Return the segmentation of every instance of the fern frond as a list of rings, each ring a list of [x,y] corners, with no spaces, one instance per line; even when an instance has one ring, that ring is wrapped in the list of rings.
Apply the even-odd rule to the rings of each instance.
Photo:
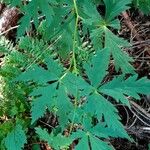
[[[14,50],[14,48],[13,43],[12,43],[3,36],[1,36],[0,39],[0,54],[5,54],[9,53],[9,52]]]

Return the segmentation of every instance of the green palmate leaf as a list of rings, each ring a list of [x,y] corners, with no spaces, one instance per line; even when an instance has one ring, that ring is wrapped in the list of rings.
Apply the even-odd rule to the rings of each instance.
[[[125,81],[123,77],[119,77],[114,79],[108,83],[104,85],[99,88],[100,92],[101,92],[108,95],[112,97],[116,100],[120,101],[125,104],[129,106],[129,103],[127,99],[126,100],[126,95],[133,97],[136,99],[140,99],[140,96],[137,94],[149,94],[150,92],[150,82],[149,80],[145,78],[140,78],[142,79],[137,80],[137,75],[130,77],[127,79]]]
[[[59,125],[63,128],[67,123],[69,118],[67,116],[72,110],[73,112],[73,106],[71,103],[69,98],[68,97],[68,93],[72,94],[76,96],[79,95],[79,96],[85,94],[89,93],[90,88],[88,89],[86,82],[84,84],[84,80],[80,79],[78,76],[78,79],[75,75],[71,74],[67,74],[64,78],[64,79],[59,82],[56,82],[52,84],[48,85],[44,87],[40,87],[32,91],[31,96],[36,96],[35,100],[32,103],[32,123],[38,119],[39,118],[43,116],[46,111],[46,107],[47,108],[51,111],[57,111],[55,112],[59,117],[60,122],[61,120],[61,125]],[[87,86],[87,89],[84,87]],[[81,90],[83,91],[80,91]],[[54,110],[53,109],[54,107]]]
[[[57,150],[63,149],[64,148],[68,148],[69,146],[73,141],[74,140],[68,137],[62,136],[64,135],[59,134],[55,136],[53,133],[49,134],[46,130],[42,130],[41,128],[36,128],[36,132],[39,136],[40,139],[45,141],[48,142],[49,145],[53,148]]]
[[[32,123],[33,123],[39,118],[43,116],[46,111],[46,108],[50,107],[53,103],[53,100],[52,100],[55,95],[56,88],[57,84],[56,83],[54,84],[49,85],[51,86],[41,87],[40,87],[34,90],[31,94],[31,96],[34,96],[43,95],[36,98],[35,99],[32,103],[32,110],[31,108],[32,114]]]
[[[114,148],[110,146],[105,142],[104,142],[91,133],[89,132],[86,133],[86,132],[80,130],[75,133],[73,133],[72,137],[75,138],[79,138],[80,140],[79,139],[79,143],[76,147],[75,150],[82,150],[80,149],[87,150],[91,150],[89,149],[94,150],[99,150],[97,149],[104,150],[111,150]]]
[[[106,48],[106,49],[101,50],[96,53],[94,57],[93,55],[93,57],[89,64],[85,64],[84,67],[86,71],[86,73],[88,76],[90,80],[92,85],[96,87],[100,84],[107,73],[106,70],[107,70],[110,58],[110,54],[109,49]]]
[[[20,27],[18,31],[18,37],[23,35],[25,31],[29,29],[31,19],[33,19],[34,22],[37,28],[39,21],[38,22],[39,11],[40,11],[43,13],[41,14],[46,16],[47,24],[50,25],[52,18],[52,17],[54,14],[52,7],[51,8],[50,3],[54,3],[57,1],[53,0],[54,1],[47,0],[43,0],[42,2],[39,0],[33,0],[28,3],[28,4],[23,7],[24,12],[25,10],[25,15],[21,18],[20,23],[21,21]],[[18,4],[17,2],[16,4]]]
[[[127,9],[126,4],[128,4],[130,2],[128,1],[121,0],[121,1],[116,0],[113,1],[105,0],[106,7],[108,7],[108,11],[106,11],[106,16],[105,21],[100,14],[96,15],[96,18],[90,16],[87,10],[85,12],[88,17],[86,17],[83,20],[84,25],[90,30],[90,37],[95,50],[99,50],[98,49],[103,47],[107,48],[109,52],[108,53],[113,56],[115,66],[117,71],[121,68],[122,72],[125,73],[134,73],[134,69],[132,65],[129,63],[133,62],[133,59],[126,54],[126,53],[121,50],[121,48],[128,47],[130,44],[126,41],[124,39],[120,38],[111,32],[108,28],[108,27],[112,27],[115,29],[120,29],[120,23],[118,19],[114,19],[114,17],[120,13],[120,11]],[[93,12],[97,11],[95,7],[93,7]],[[121,2],[124,4],[122,6]],[[90,2],[88,0],[86,1]],[[120,6],[119,8],[117,7]],[[107,19],[108,16],[108,21]],[[104,44],[103,42],[104,39]],[[110,15],[110,19],[109,17]]]
[[[131,65],[130,62],[133,62],[133,59],[126,54],[126,53],[121,50],[121,48],[129,46],[129,43],[121,38],[120,38],[111,32],[107,27],[112,27],[117,30],[120,29],[120,23],[118,19],[115,19],[115,17],[128,8],[127,4],[128,4],[132,1],[128,0],[127,1],[123,0],[111,0],[113,1],[108,0],[104,0],[105,5],[106,7],[106,9],[105,20],[102,15],[99,14],[94,6],[95,6],[93,3],[87,0],[84,2],[89,3],[90,3],[90,7],[91,11],[89,10],[85,6],[84,11],[85,9],[84,13],[87,15],[83,20],[84,25],[90,30],[90,37],[95,50],[97,50],[100,48],[104,47],[109,49],[109,53],[113,56],[115,66],[117,71],[120,67],[123,73],[134,73],[134,69]],[[94,16],[96,17],[92,17],[92,15]],[[104,44],[103,42],[104,39]]]
[[[69,52],[71,51],[73,43],[73,35],[72,37],[73,33],[70,29],[70,31],[64,30],[61,35],[61,40],[59,41],[58,42],[56,45],[57,46],[59,50],[58,53],[64,58],[66,58]]]
[[[103,48],[103,44],[101,43],[103,43],[103,39],[104,35],[103,29],[99,28],[97,28],[93,30],[92,29],[90,37],[92,41],[93,47],[94,45],[95,50],[102,49]]]
[[[58,118],[61,122],[60,126],[63,128],[67,123],[69,118],[67,116],[70,112],[74,110],[69,98],[68,99],[68,94],[74,95],[76,97],[84,96],[89,94],[91,90],[91,87],[79,76],[74,75],[74,74],[67,72],[62,75],[63,72],[63,68],[55,61],[50,59],[46,61],[47,70],[39,66],[34,66],[24,73],[19,77],[15,80],[28,81],[33,81],[41,84],[45,86],[40,86],[34,89],[30,96],[34,97],[34,99],[32,103],[32,109],[31,107],[32,115],[32,123],[34,122],[45,114],[46,110],[47,109],[57,114],[59,118]],[[37,77],[37,73],[39,77],[38,79]]]
[[[90,140],[92,150],[97,150],[99,148],[102,150],[107,150],[105,149],[109,150],[112,150],[113,148],[107,144],[107,143],[100,140],[99,139],[99,138],[91,136],[90,136],[89,140]]]
[[[82,150],[80,149],[85,150],[90,150],[88,143],[89,145],[89,141],[88,136],[84,135],[80,135],[82,136],[78,137],[82,139],[80,140],[78,145],[76,146],[75,150]]]
[[[58,32],[61,38],[61,40],[59,40],[56,44],[57,50],[58,48],[58,53],[64,58],[68,55],[71,50],[72,52],[74,33],[74,28],[76,23],[76,19],[74,15],[75,14],[70,14],[65,21],[65,23],[63,19],[62,21],[64,22],[61,26],[60,24],[59,27]],[[78,43],[80,38],[78,34],[77,37],[77,43]],[[68,11],[70,11],[71,7]],[[54,30],[56,30],[55,27]],[[68,13],[70,12],[66,12]]]
[[[69,16],[64,20],[66,14],[70,12],[69,11],[69,9],[67,13],[65,10],[66,13],[62,18],[62,14],[57,14],[60,16],[56,16],[59,18],[54,18],[52,21],[52,23],[51,28],[47,27],[42,27],[44,28],[42,32],[43,36],[46,40],[49,39],[56,39],[55,45],[55,49],[56,47],[58,53],[61,57],[66,58],[71,50],[72,50],[73,42],[73,38],[75,22],[75,18],[73,14],[72,14]],[[63,22],[61,25],[60,22]],[[56,11],[60,11],[59,9]],[[57,36],[57,40],[56,38]]]
[[[131,3],[131,0],[104,0],[104,1],[106,8],[106,12],[105,17],[107,21],[109,21],[113,19],[114,19],[114,17],[118,16],[120,13],[128,9],[130,7],[126,6]]]
[[[95,48],[100,48],[102,47],[97,47],[100,46],[103,44],[101,44],[102,40],[102,36],[103,34],[102,29],[98,28],[99,27],[102,25],[102,27],[105,23],[105,22],[102,16],[100,15],[95,6],[94,3],[88,0],[85,0],[83,4],[83,10],[81,14],[82,18],[83,16],[83,20],[82,20],[84,25],[83,28],[87,27],[88,29],[89,31],[90,29],[91,34],[90,36],[93,41],[93,44],[96,46],[97,45],[98,46],[96,47],[94,48],[97,49]],[[96,45],[96,40],[98,42]],[[94,35],[96,34],[97,36]]]
[[[105,123],[100,123],[102,124],[98,124],[90,129],[90,132],[94,134],[95,136],[103,138],[116,137],[120,137],[120,135],[118,135],[118,132],[117,134],[115,130],[112,130],[112,128],[107,127]]]
[[[67,74],[62,80],[62,84],[66,89],[66,91],[70,94],[74,95],[75,97],[77,96],[81,96],[85,95],[84,96],[89,94],[91,92],[92,88],[87,82],[85,82],[81,76],[77,76],[71,73],[67,73]]]
[[[11,149],[16,150],[20,150],[25,146],[23,145],[27,142],[26,140],[26,136],[20,125],[18,125],[9,133],[8,133],[7,137],[4,139],[5,145],[7,149],[8,150],[13,150]]]
[[[40,139],[45,140],[49,143],[53,142],[52,141],[50,134],[45,130],[44,130],[40,128],[36,128],[36,133],[39,135]]]
[[[90,80],[92,85],[94,86],[93,89],[94,91],[92,95],[88,96],[88,100],[86,104],[84,106],[84,111],[92,115],[96,115],[99,120],[104,116],[105,121],[108,127],[112,128],[116,133],[116,135],[128,138],[128,137],[123,127],[119,121],[120,119],[117,113],[117,111],[113,105],[97,92],[97,88],[100,84],[102,80],[105,76],[106,75],[106,71],[109,61],[110,54],[108,50],[109,49],[105,49],[101,51],[99,51],[97,52],[90,62],[92,62],[89,64],[85,64],[84,67],[86,70],[86,72]],[[119,99],[122,95],[118,92],[116,95],[117,95]],[[106,112],[105,110],[107,109],[108,111]],[[111,116],[109,115],[110,113],[111,115]],[[95,91],[94,89],[95,86]],[[114,123],[115,121],[115,125]],[[105,84],[104,85],[105,87]]]
[[[50,26],[48,25],[46,20],[44,20],[41,22],[39,28],[38,26],[38,31],[46,41],[50,40],[57,37],[61,37],[61,42],[58,41],[56,44],[59,51],[59,48],[63,50],[63,49],[67,48],[67,51],[69,47],[70,48],[71,43],[72,45],[73,39],[72,41],[73,35],[75,22],[75,18],[74,13],[72,13],[70,14],[72,8],[73,7],[68,4],[65,8],[63,5],[63,3],[59,2],[60,6],[59,4],[60,7],[53,7],[53,9],[55,13],[55,17],[52,18]],[[69,42],[66,41],[70,40],[69,41]],[[62,46],[65,45],[65,47]],[[66,15],[69,14],[71,15]],[[72,2],[71,0],[70,2]]]
[[[33,67],[29,70],[17,78],[16,79],[17,81],[21,80],[19,81],[30,81],[28,80],[38,82],[40,84],[45,83],[52,80],[56,80],[58,79],[56,75],[53,74],[49,75],[46,70],[42,68],[37,65],[33,65]],[[37,75],[39,76],[37,79]]]
[[[84,0],[83,7],[83,11],[81,15],[82,16],[87,19],[83,20],[84,23],[90,25],[95,25],[99,23],[100,21],[101,19],[102,21],[102,17],[101,17],[96,9],[96,7],[93,2],[92,2],[88,0]]]
[[[28,71],[24,73],[20,76],[16,78],[17,81],[21,80],[22,81],[36,81],[36,82],[41,84],[43,83],[47,83],[49,81],[54,81],[59,79],[62,73],[63,69],[61,65],[59,65],[57,61],[55,61],[51,58],[50,58],[46,60],[47,65],[48,64],[47,68],[48,66],[48,70],[44,69],[45,68],[39,67],[40,66],[34,64]],[[38,74],[38,79],[37,77]]]
[[[18,38],[23,35],[26,30],[29,29],[30,25],[30,23],[31,17],[28,15],[26,15],[22,18],[21,18],[19,22],[20,22],[20,26],[21,26],[18,30],[17,32]]]
[[[129,45],[129,43],[121,38],[120,38],[115,35],[107,28],[105,28],[105,47],[109,49],[114,59],[114,62],[117,72],[119,68],[121,68],[124,74],[125,73],[134,73],[134,67],[129,63],[134,61],[133,60],[132,58],[128,56],[128,54],[122,51],[121,48],[124,47],[128,47]]]
[[[48,70],[49,73],[54,75],[58,78],[60,78],[63,73],[64,69],[58,60],[54,60],[51,58],[52,59],[48,59],[45,61],[47,66]]]
[[[57,84],[58,84],[57,82],[45,87],[40,87],[34,90],[31,94],[31,96],[34,96],[43,95],[36,98],[35,99],[32,103],[32,110],[31,108],[32,114],[32,123],[38,119],[43,116],[46,111],[47,108],[55,113],[59,116],[58,120],[61,122],[60,127],[64,128],[68,121],[68,117],[67,116],[70,112],[73,109],[70,101],[67,95],[67,93],[64,88],[64,87],[59,86],[58,90],[57,88]]]
[[[121,28],[120,22],[119,19],[114,19],[116,20],[112,20],[109,24],[108,26],[109,26],[115,29],[120,30]]]
[[[84,107],[84,111],[92,115],[96,115],[99,121],[101,120],[104,115],[104,120],[109,128],[111,128],[115,133],[116,131],[116,136],[117,134],[119,138],[120,137],[129,138],[127,134],[119,120],[120,120],[120,118],[117,113],[119,112],[117,110],[109,101],[99,94],[91,94],[93,95],[89,96],[88,101],[85,105]]]
[[[63,130],[65,128],[68,122],[68,116],[73,108],[73,105],[71,103],[69,98],[68,97],[65,87],[61,86],[60,86],[58,90],[56,92],[57,98],[55,100],[53,105],[54,105],[57,110],[56,113],[58,115],[58,119],[60,123],[61,122],[60,126]]]

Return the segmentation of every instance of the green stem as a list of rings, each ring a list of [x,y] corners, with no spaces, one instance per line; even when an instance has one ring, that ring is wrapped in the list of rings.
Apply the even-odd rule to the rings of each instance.
[[[73,68],[73,72],[78,73],[76,60],[75,55],[76,41],[77,34],[77,30],[79,18],[78,10],[77,7],[76,0],[73,0],[75,13],[76,15],[76,19],[74,32],[73,41],[73,53],[72,58]]]
[[[60,77],[59,82],[66,76],[68,72],[67,71]]]
[[[76,0],[73,0],[75,11],[75,12],[77,16],[78,17],[79,17],[78,10],[76,2]]]
[[[74,32],[73,43],[73,53],[72,58],[73,68],[73,72],[77,74],[78,74],[77,63],[76,64],[75,51],[76,45],[77,31],[78,26],[79,16],[77,7],[76,0],[73,0],[75,13],[76,15],[76,19]],[[73,129],[75,116],[75,112],[77,107],[77,100],[75,97],[75,102],[74,107],[75,107],[72,121],[69,131],[69,135],[71,133]],[[72,64],[71,65],[72,67]]]

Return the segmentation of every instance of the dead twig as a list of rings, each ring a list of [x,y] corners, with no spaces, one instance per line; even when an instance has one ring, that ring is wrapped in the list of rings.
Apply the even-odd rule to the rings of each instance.
[[[127,12],[126,11],[122,13],[122,15],[125,21],[125,23],[131,31],[132,32],[134,37],[135,37],[137,41],[143,41],[143,40],[139,35],[131,21],[129,16]]]

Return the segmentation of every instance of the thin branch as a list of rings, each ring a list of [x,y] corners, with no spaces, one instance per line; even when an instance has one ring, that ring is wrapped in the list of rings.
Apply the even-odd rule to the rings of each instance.
[[[139,35],[131,21],[129,16],[127,12],[126,11],[122,13],[123,18],[124,16],[125,23],[131,31],[132,32],[134,37],[139,41],[143,41],[143,40]]]

